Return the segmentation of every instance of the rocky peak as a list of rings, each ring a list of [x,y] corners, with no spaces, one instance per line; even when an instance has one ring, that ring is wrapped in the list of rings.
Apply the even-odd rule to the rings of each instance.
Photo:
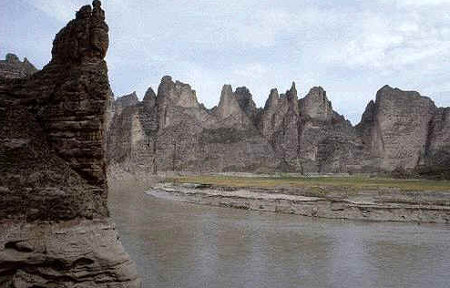
[[[296,101],[298,100],[297,91],[296,87],[295,82],[292,82],[292,85],[290,89],[286,91],[286,97],[288,100],[289,101]]]
[[[239,113],[243,112],[242,111],[238,102],[233,92],[232,87],[231,85],[224,85],[222,89],[219,104],[216,110],[215,111],[216,115],[223,119],[235,114]]]
[[[322,121],[326,121],[330,120],[333,114],[332,105],[328,99],[326,95],[326,91],[321,87],[313,87],[305,97],[299,101],[300,113],[304,116],[310,117],[310,118]]]
[[[34,65],[25,57],[23,63],[24,66],[27,71],[31,74],[32,74],[38,71],[38,69],[36,69]]]
[[[159,103],[163,103],[164,102],[169,100],[165,98],[169,98],[172,93],[173,88],[174,86],[174,82],[172,81],[172,77],[167,75],[162,77],[160,84],[158,87],[158,92],[157,99]]]
[[[397,167],[401,167],[409,169],[413,168],[422,163],[426,145],[430,132],[430,121],[437,109],[432,100],[427,97],[421,96],[418,92],[412,91],[404,91],[386,85],[377,92],[375,102],[370,102],[363,115],[362,120],[357,126],[358,133],[363,137],[364,142],[368,144],[371,154],[381,158],[380,166],[383,170],[392,170]]]
[[[196,95],[196,91],[192,89],[190,85],[188,84],[183,83],[179,81],[175,81],[175,90],[179,96],[178,97],[178,105],[182,107],[189,108],[196,108],[199,106]]]
[[[249,108],[253,106],[254,107],[256,108],[256,106],[252,99],[252,95],[247,87],[243,86],[244,87],[237,87],[235,91],[235,95],[238,101],[238,102],[242,108],[247,107]]]
[[[401,114],[410,115],[426,115],[433,114],[437,108],[434,103],[430,98],[423,96],[419,93],[415,91],[405,91],[386,85],[377,91],[375,105],[377,112],[382,114],[387,113]]]
[[[156,104],[156,99],[157,97],[154,91],[151,87],[149,87],[146,92],[144,96],[143,101],[144,107],[146,107],[150,108],[155,106]]]
[[[366,123],[371,123],[375,120],[376,112],[376,105],[374,101],[372,100],[371,100],[366,107],[366,108],[361,118],[361,122],[358,125],[358,126],[363,125]]]
[[[26,57],[22,63],[20,60],[15,54],[9,53],[6,55],[5,60],[0,60],[0,77],[7,78],[21,78],[29,76],[33,74],[38,71],[28,60]]]
[[[173,105],[182,107],[187,108],[195,108],[200,107],[197,100],[196,93],[189,84],[186,84],[179,81],[173,82],[172,77],[168,76],[164,76],[161,81],[158,91],[157,100],[160,105],[164,105],[170,103]]]
[[[255,103],[252,98],[252,95],[247,87],[238,87],[235,92],[235,96],[241,109],[253,120],[256,116],[258,110]]]
[[[274,89],[271,89],[268,99],[266,101],[264,108],[264,110],[270,110],[274,109],[278,105],[278,101],[280,97],[277,89],[276,88],[272,88]]]
[[[377,91],[377,95],[379,93],[383,94],[387,94],[392,93],[395,91],[403,91],[397,88],[394,88],[389,85],[385,85]]]
[[[164,84],[162,83],[166,84],[173,83],[172,78],[172,77],[168,75],[164,75],[166,76],[163,76],[161,80],[161,84]]]
[[[410,100],[414,101],[417,100],[421,101],[432,102],[428,97],[421,96],[417,91],[404,91],[398,88],[393,88],[388,85],[386,85],[377,91],[376,98],[376,104],[381,104],[379,103],[385,100],[390,101],[399,101],[406,100],[406,101]],[[394,99],[397,98],[399,99]]]
[[[20,61],[17,55],[16,55],[12,53],[8,53],[7,55],[6,53],[5,61],[9,63],[16,63],[20,62]]]
[[[287,101],[289,109],[293,109],[298,115],[298,96],[296,88],[295,82],[292,82],[292,85],[289,91],[288,89],[285,94],[285,97]]]
[[[139,103],[139,100],[135,90],[134,92],[133,92],[130,94],[119,97],[115,102],[116,107],[120,107],[123,108],[129,106],[133,106]]]
[[[233,93],[232,86],[228,84],[224,84],[222,88],[220,101],[227,99],[234,98],[233,95]]]
[[[68,65],[76,63],[86,62],[97,62],[105,57],[109,43],[108,33],[109,29],[105,21],[105,14],[101,7],[101,2],[97,0],[93,1],[93,8],[89,5],[82,6],[76,14],[76,19],[70,21],[68,25],[56,35],[53,44],[51,64],[57,64]]]

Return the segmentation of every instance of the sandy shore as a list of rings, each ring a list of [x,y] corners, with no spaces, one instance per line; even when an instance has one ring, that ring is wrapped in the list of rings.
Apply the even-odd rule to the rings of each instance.
[[[303,215],[304,216],[338,219],[347,219],[377,221],[389,221],[431,223],[450,223],[450,208],[444,200],[450,195],[432,191],[420,194],[408,193],[402,193],[394,191],[381,193],[374,191],[360,191],[352,196],[346,196],[329,194],[323,197],[314,197],[302,195],[297,189],[295,192],[283,189],[240,188],[220,187],[212,185],[207,185],[188,183],[157,183],[146,191],[147,195],[199,204],[262,211]]]

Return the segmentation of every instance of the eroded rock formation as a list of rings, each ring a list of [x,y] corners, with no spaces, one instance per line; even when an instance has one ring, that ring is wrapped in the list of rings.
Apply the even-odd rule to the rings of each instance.
[[[120,114],[116,113],[111,128],[108,133],[108,154],[111,162],[117,162],[128,168],[140,167],[153,172],[170,170],[203,172],[214,171],[240,171],[253,170],[259,167],[274,167],[278,164],[273,151],[270,145],[259,133],[255,125],[246,112],[242,110],[235,94],[229,85],[223,86],[220,104],[212,110],[208,110],[198,103],[195,93],[189,85],[177,81],[173,82],[170,76],[164,76],[161,81],[157,96],[150,87],[142,102],[124,109]]]
[[[28,60],[27,58],[24,58],[24,62],[20,61],[18,57],[14,54],[10,53],[6,55],[5,60],[0,60],[0,77],[5,78],[20,78],[29,76],[38,71]]]
[[[224,171],[285,171],[331,173],[374,172],[391,171],[399,167],[406,169],[415,169],[439,165],[441,170],[448,170],[450,149],[448,143],[450,135],[449,108],[436,108],[432,101],[416,92],[403,91],[386,86],[378,91],[376,100],[369,103],[360,123],[354,126],[341,115],[334,111],[323,87],[313,87],[305,97],[298,99],[295,82],[285,94],[279,95],[277,89],[272,89],[263,109],[258,110],[247,87],[240,87],[233,91],[231,85],[223,85],[219,105],[210,110],[198,103],[195,94],[189,85],[173,81],[168,75],[162,79],[157,96],[150,87],[143,101],[130,106],[127,111],[115,116],[113,124],[108,134],[108,152],[112,162],[127,163],[127,168],[139,167],[155,171],[168,170],[201,172]],[[119,98],[115,104],[119,106],[123,99]]]
[[[27,77],[14,79],[0,77],[0,287],[139,287],[139,281],[134,264],[123,250],[114,227],[108,217],[106,167],[104,147],[106,112],[111,91],[109,86],[106,63],[104,59],[108,46],[108,29],[100,1],[95,0],[92,6],[83,6],[76,14],[76,18],[57,34],[53,43],[52,60],[42,70]]]
[[[428,136],[425,148],[425,163],[419,169],[422,174],[431,176],[436,175],[441,175],[450,180],[450,108],[438,108],[429,124]]]
[[[384,86],[377,93],[375,102],[371,101],[368,105],[360,123],[356,126],[356,130],[360,136],[369,156],[366,160],[366,167],[390,171],[400,167],[406,169],[432,169],[437,168],[448,174],[450,167],[449,155],[450,151],[448,143],[450,135],[448,115],[449,108],[437,108],[430,98],[422,96],[416,91],[403,91],[397,88],[394,89],[388,86]]]

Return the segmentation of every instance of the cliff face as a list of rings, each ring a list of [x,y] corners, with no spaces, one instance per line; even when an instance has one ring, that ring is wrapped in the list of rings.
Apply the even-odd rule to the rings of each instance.
[[[273,148],[277,158],[282,160],[282,166],[298,159],[299,123],[299,116],[297,100],[297,91],[294,83],[293,82],[291,89],[282,94],[278,98],[278,94],[276,90],[272,90],[271,94],[266,104],[266,108],[262,113],[261,122],[258,126],[262,128],[263,134]]]
[[[359,142],[355,135],[354,130],[349,121],[332,109],[332,106],[326,95],[326,91],[321,87],[314,87],[309,92],[299,103],[301,118],[301,125],[300,144],[300,156],[304,159],[308,169],[318,172],[329,172],[333,173],[346,172],[350,172],[358,168],[359,155],[358,151]]]
[[[140,168],[153,172],[160,170],[167,171],[194,171],[198,172],[242,170],[255,169],[263,162],[263,167],[277,165],[272,148],[258,132],[252,121],[241,108],[235,93],[229,85],[225,85],[222,91],[221,100],[218,106],[210,112],[197,102],[195,93],[189,85],[177,81],[173,82],[169,76],[164,76],[161,81],[157,96],[150,87],[141,103],[125,108],[120,114],[116,113],[113,119],[111,128],[108,132],[107,150],[111,163],[118,163],[127,169]]]
[[[403,91],[399,89],[386,86],[377,91],[376,102],[370,102],[363,115],[361,123],[357,125],[356,129],[361,136],[372,162],[367,165],[384,170],[392,170],[398,167],[410,169],[426,164],[430,150],[441,146],[446,133],[440,133],[446,124],[439,122],[439,111],[436,107],[431,99],[422,96],[418,93],[413,91]]]
[[[450,108],[438,108],[432,118],[429,125],[428,136],[427,142],[425,148],[425,163],[421,170],[425,170],[424,173],[428,173],[432,175],[440,174],[447,175],[446,178],[450,178]]]
[[[0,78],[0,231],[8,231],[0,234],[0,287],[42,287],[47,285],[70,287],[76,285],[102,287],[138,287],[139,282],[134,265],[123,250],[112,223],[108,217],[105,151],[104,138],[106,111],[111,92],[109,85],[105,57],[108,46],[108,31],[100,1],[94,1],[92,6],[83,6],[72,21],[56,35],[53,45],[51,62],[41,70],[28,77],[14,79]]]
[[[150,88],[143,102],[130,106],[128,114],[117,115],[108,136],[109,155],[113,162],[128,163],[127,167],[140,166],[154,171],[161,170],[195,171],[200,172],[223,171],[288,171],[329,173],[391,171],[398,167],[409,169],[438,165],[445,167],[450,155],[448,141],[450,136],[449,109],[437,108],[429,98],[421,96],[416,92],[403,91],[386,86],[378,91],[376,100],[369,103],[360,123],[355,127],[341,115],[334,111],[323,87],[314,87],[304,98],[298,99],[295,83],[285,94],[279,95],[277,89],[272,89],[263,109],[258,109],[254,103],[250,91],[243,86],[233,91],[230,85],[225,85],[222,90],[219,105],[208,111],[199,103],[189,85],[173,81],[166,75],[162,80],[156,96]],[[114,148],[125,143],[120,149]]]
[[[238,87],[235,92],[235,96],[238,103],[242,111],[246,114],[248,118],[252,121],[253,125],[257,126],[259,121],[258,117],[259,117],[262,110],[257,108],[255,103],[252,98],[252,95],[247,87]]]
[[[103,131],[105,108],[109,90],[106,64],[103,60],[108,43],[107,37],[108,29],[104,21],[93,13],[90,6],[84,6],[77,14],[77,18],[73,20],[55,36],[51,62],[40,71],[27,78],[13,80],[3,79],[0,88],[2,106],[1,125],[2,149],[1,168],[2,180],[16,197],[8,197],[2,204],[6,210],[1,209],[6,215],[30,217],[34,219],[52,220],[52,215],[48,216],[50,202],[39,200],[43,193],[29,193],[26,187],[46,190],[47,178],[55,181],[51,184],[77,179],[73,185],[61,186],[59,191],[53,191],[56,201],[69,201],[61,203],[50,203],[60,210],[54,212],[63,218],[107,216],[106,202],[107,190],[105,175],[105,164],[103,144]],[[8,210],[21,208],[20,201],[39,205],[33,215],[24,215]],[[25,177],[20,181],[15,177],[27,170],[31,177]],[[65,175],[59,171],[66,171],[68,175],[64,181]],[[32,213],[33,209],[26,209],[25,213]],[[15,203],[4,204],[5,202],[19,201]],[[64,197],[59,197],[57,193],[62,193]],[[85,186],[80,190],[78,184]],[[31,183],[22,183],[26,179]],[[19,154],[24,156],[16,158]]]
[[[325,122],[331,120],[334,111],[333,111],[331,103],[328,99],[326,95],[326,91],[321,87],[313,87],[309,92],[304,98],[299,100],[299,106],[300,112],[303,117]]]

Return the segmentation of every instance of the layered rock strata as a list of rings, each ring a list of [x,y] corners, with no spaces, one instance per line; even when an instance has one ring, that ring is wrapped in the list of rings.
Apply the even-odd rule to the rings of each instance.
[[[108,135],[109,158],[113,162],[128,163],[127,167],[139,167],[152,170],[168,170],[198,172],[242,171],[254,172],[263,171],[292,171],[307,173],[389,172],[398,168],[425,171],[430,167],[439,167],[440,173],[449,169],[450,149],[447,143],[450,138],[448,108],[437,108],[432,100],[419,94],[385,86],[377,92],[376,100],[369,103],[359,124],[354,126],[341,115],[334,111],[323,87],[313,87],[305,97],[298,99],[295,83],[281,96],[276,88],[271,90],[264,108],[257,108],[247,87],[240,87],[233,91],[231,85],[225,85],[222,90],[219,105],[210,110],[198,103],[194,92],[189,85],[174,81],[168,76],[164,76],[156,95],[150,87],[143,102],[128,106],[125,112],[116,116]],[[115,104],[118,108],[124,100],[119,98]]]
[[[108,29],[100,1],[95,0],[92,5],[83,6],[76,14],[76,18],[57,34],[53,43],[52,60],[42,70],[24,78],[0,78],[0,272],[0,287],[139,287],[139,281],[134,264],[123,250],[114,227],[108,217],[106,167],[104,137],[107,105],[111,94],[108,79],[105,57],[108,46]]]
[[[332,219],[346,219],[372,221],[386,221],[448,224],[450,220],[450,208],[448,204],[448,192],[442,191],[402,191],[401,189],[365,188],[348,193],[343,192],[341,187],[320,187],[320,191],[325,194],[317,193],[318,187],[298,187],[294,188],[289,186],[268,188],[260,187],[234,187],[206,184],[184,183],[162,183],[154,185],[151,189],[145,191],[147,195],[197,204],[251,210],[281,213]]]
[[[239,171],[254,170],[260,167],[274,167],[278,164],[273,151],[270,145],[259,133],[251,118],[241,109],[240,104],[230,85],[225,85],[222,90],[220,104],[212,110],[208,110],[198,103],[195,93],[189,85],[177,81],[173,82],[170,76],[163,77],[156,95],[150,87],[142,102],[124,109],[119,113],[115,113],[111,127],[108,132],[108,155],[111,163],[118,163],[128,169],[141,168],[154,173],[158,171],[193,171],[198,172],[221,171]]]

